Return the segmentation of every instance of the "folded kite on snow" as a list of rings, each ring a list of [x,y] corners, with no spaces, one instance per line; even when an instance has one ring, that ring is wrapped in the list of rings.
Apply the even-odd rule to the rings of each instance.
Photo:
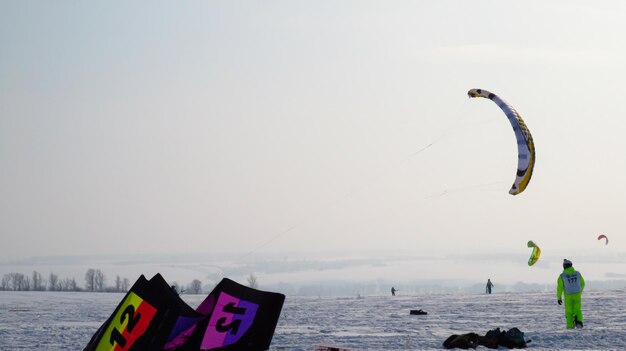
[[[268,350],[281,311],[285,296],[277,293],[261,291],[244,286],[226,278],[221,281],[196,310],[187,305],[170,287],[159,273],[149,280],[142,275],[131,288],[112,314],[93,336],[84,351],[99,351],[103,350],[120,351],[159,350]]]

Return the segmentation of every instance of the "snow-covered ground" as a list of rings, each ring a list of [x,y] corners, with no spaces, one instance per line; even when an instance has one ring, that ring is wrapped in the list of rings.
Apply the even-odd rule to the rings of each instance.
[[[626,297],[626,290],[586,291],[583,298],[583,311],[585,315],[585,328],[581,330],[566,330],[562,306],[557,305],[554,293],[504,293],[488,295],[451,294],[347,297],[306,297],[288,296],[272,343],[272,350],[313,350],[316,343],[333,344],[359,350],[420,350],[443,349],[442,343],[449,335],[471,332],[482,334],[493,328],[507,329],[516,327],[525,332],[527,339],[532,339],[529,348],[539,350],[626,350],[626,311],[622,308]],[[113,311],[122,298],[123,294],[105,293],[5,292],[0,292],[0,350],[81,350],[95,331]],[[182,295],[192,307],[197,307],[204,295]],[[422,309],[430,313],[425,316],[410,315],[410,309]]]

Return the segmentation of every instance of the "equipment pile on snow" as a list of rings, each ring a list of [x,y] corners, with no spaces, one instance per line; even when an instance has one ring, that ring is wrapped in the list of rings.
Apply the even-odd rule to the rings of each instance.
[[[501,331],[500,328],[489,330],[483,337],[475,333],[468,333],[459,335],[453,334],[444,341],[443,346],[447,349],[457,348],[464,349],[474,349],[478,346],[484,346],[491,349],[497,349],[501,346],[511,349],[520,348],[526,348],[528,343],[532,340],[524,340],[524,333],[517,328],[512,328],[507,331]]]

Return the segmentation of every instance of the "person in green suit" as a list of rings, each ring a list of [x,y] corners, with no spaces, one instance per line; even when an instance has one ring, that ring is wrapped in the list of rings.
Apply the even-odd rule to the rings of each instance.
[[[563,302],[562,296],[564,295],[566,322],[567,328],[583,328],[583,316],[581,308],[581,297],[585,286],[585,282],[582,275],[572,267],[572,263],[569,259],[564,259],[563,264],[563,271],[559,276],[557,280],[557,301],[560,306]]]

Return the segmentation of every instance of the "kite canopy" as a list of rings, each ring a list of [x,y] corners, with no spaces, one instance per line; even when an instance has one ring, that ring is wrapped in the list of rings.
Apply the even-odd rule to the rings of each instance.
[[[512,186],[509,192],[512,195],[516,195],[524,191],[528,184],[532,175],[535,162],[535,151],[533,139],[527,127],[518,112],[509,104],[496,95],[486,90],[480,89],[472,89],[468,91],[469,97],[481,97],[490,99],[500,107],[507,117],[513,128],[517,140],[518,150],[518,167],[515,181]]]
[[[599,240],[603,239],[607,240],[605,242],[605,245],[608,245],[608,237],[605,236],[607,235],[601,234],[603,235],[599,235],[597,239]]]
[[[529,248],[533,248],[533,250],[530,256],[528,261],[528,265],[531,266],[535,264],[539,259],[541,254],[541,249],[531,240],[532,241],[528,241],[527,245]]]
[[[142,274],[112,314],[96,332],[83,351],[201,350],[223,351],[232,350],[268,350],[284,303],[285,295],[277,293],[262,291],[241,285],[225,277],[195,310],[190,307],[173,291],[159,273],[148,281]]]

